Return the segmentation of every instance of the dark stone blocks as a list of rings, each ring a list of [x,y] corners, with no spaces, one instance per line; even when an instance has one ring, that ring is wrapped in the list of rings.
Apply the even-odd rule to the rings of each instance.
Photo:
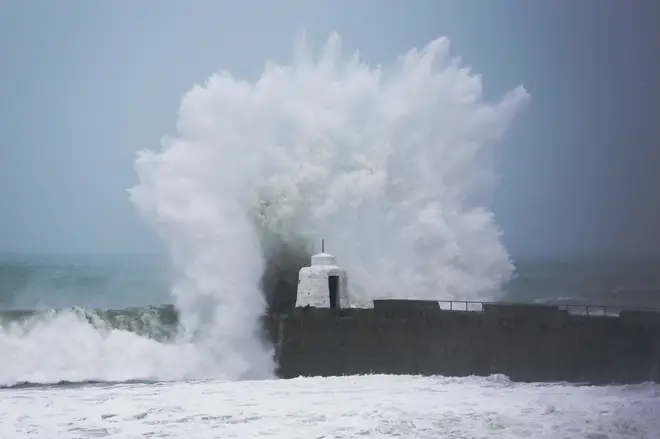
[[[492,306],[484,305],[484,312],[441,310],[436,302],[412,301],[411,304],[396,303],[378,304],[372,309],[329,309],[299,308],[284,316],[270,316],[263,319],[268,341],[274,344],[281,377],[346,375],[375,373],[439,375],[454,376],[504,374],[517,381],[553,381],[586,382],[594,384],[615,383],[634,383],[660,380],[660,314],[622,311],[620,317],[575,316],[553,307],[506,304]]]

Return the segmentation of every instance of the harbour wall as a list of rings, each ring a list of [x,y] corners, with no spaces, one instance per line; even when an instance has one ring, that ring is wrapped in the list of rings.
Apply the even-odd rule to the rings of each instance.
[[[574,315],[558,307],[509,304],[483,304],[482,311],[441,310],[437,302],[411,301],[377,301],[373,309],[343,309],[297,308],[285,315],[273,315],[266,317],[265,325],[269,339],[274,344],[279,377],[351,375],[356,374],[408,374],[458,376],[504,374],[514,381],[535,382],[567,381],[594,384],[660,382],[660,312],[625,310],[614,316]]]

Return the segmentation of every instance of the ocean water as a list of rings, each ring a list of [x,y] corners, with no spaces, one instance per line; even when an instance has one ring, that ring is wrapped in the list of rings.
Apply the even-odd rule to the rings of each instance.
[[[0,437],[344,437],[513,438],[658,438],[657,385],[625,387],[513,384],[504,377],[475,378],[355,377],[324,379],[274,380],[272,350],[260,337],[259,317],[268,310],[270,296],[295,282],[296,267],[316,250],[322,237],[349,274],[351,300],[358,305],[379,297],[469,300],[512,300],[658,307],[658,265],[652,260],[511,259],[489,202],[496,187],[499,148],[510,126],[531,99],[524,87],[519,85],[492,102],[484,98],[482,78],[451,52],[448,38],[438,38],[381,66],[368,65],[356,53],[344,54],[340,37],[333,34],[321,51],[312,51],[301,38],[290,62],[266,61],[262,75],[254,82],[235,77],[228,71],[217,72],[183,96],[174,133],[140,151],[135,163],[137,183],[129,191],[130,202],[162,239],[167,255],[1,255],[0,268]]]
[[[516,384],[501,376],[460,378],[397,376],[354,376],[338,378],[308,378],[235,382],[201,381],[169,383],[72,386],[15,389],[0,391],[0,437],[8,439],[27,437],[52,438],[58,437],[75,438],[103,437],[122,438],[301,438],[394,438],[459,439],[524,438],[547,439],[656,439],[660,430],[660,388],[657,384],[619,387],[582,387],[560,384],[550,385]]]
[[[205,344],[184,336],[172,291],[172,267],[163,256],[154,255],[4,255],[0,259],[0,352],[4,353],[0,366],[0,386],[13,387],[32,383],[85,382],[160,381],[200,379],[232,380],[237,378],[236,370],[250,369],[242,363],[220,362],[206,351]],[[628,307],[660,307],[655,260],[607,262],[580,260],[533,259],[520,261],[513,280],[502,287],[507,291],[501,296],[506,300],[540,303],[605,305]],[[254,377],[240,375],[237,379],[250,379]],[[268,378],[267,373],[256,378]]]
[[[46,310],[76,306],[101,309],[114,309],[139,308],[174,303],[172,292],[174,270],[166,255],[148,254],[0,254],[0,310]],[[565,257],[516,257],[514,274],[509,282],[502,284],[503,293],[500,297],[505,300],[539,303],[606,305],[632,307],[660,308],[660,257],[629,258]],[[439,300],[449,300],[454,298],[439,293],[435,298]]]
[[[623,257],[611,257],[584,256],[560,257],[550,257],[518,258],[515,263],[516,267],[515,276],[502,287],[507,291],[506,298],[511,300],[528,302],[585,305],[598,305],[649,308],[660,308],[660,257],[655,256]]]
[[[117,308],[140,307],[171,302],[172,270],[165,255],[149,254],[10,254],[0,254],[0,307],[4,309],[45,310],[76,305],[92,308]]]

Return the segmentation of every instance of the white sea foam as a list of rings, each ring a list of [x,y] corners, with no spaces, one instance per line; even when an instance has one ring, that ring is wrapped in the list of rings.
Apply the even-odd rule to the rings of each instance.
[[[0,330],[0,386],[11,386],[22,383],[54,383],[62,381],[78,382],[87,381],[173,380],[198,377],[202,374],[220,376],[196,346],[189,343],[169,344],[161,343],[125,330],[111,329],[101,321],[89,322],[80,312],[65,311],[50,315],[39,315],[24,321],[4,322]]]
[[[111,437],[115,438],[162,437],[190,438],[195,437],[285,438],[384,438],[393,437],[437,439],[478,438],[501,439],[527,438],[542,439],[657,439],[660,431],[660,386],[579,387],[562,385],[515,384],[501,377],[449,379],[436,377],[384,376],[340,377],[251,382],[209,382],[114,386],[109,388],[27,389],[0,392],[0,437],[10,439],[29,436],[49,438],[60,437]]]
[[[267,63],[261,78],[251,83],[221,71],[185,95],[179,110],[176,134],[163,140],[161,148],[143,151],[135,163],[140,182],[130,191],[132,201],[167,243],[181,276],[173,291],[186,332],[177,346],[164,346],[117,330],[101,334],[82,319],[53,320],[47,328],[2,333],[0,351],[15,364],[0,370],[0,382],[11,382],[21,377],[38,377],[44,381],[96,379],[120,375],[125,378],[173,378],[217,376],[229,379],[269,376],[272,372],[271,355],[258,338],[258,318],[265,306],[259,283],[265,266],[264,253],[277,251],[271,247],[301,242],[309,247],[322,237],[348,273],[353,302],[364,303],[378,297],[456,298],[469,299],[492,298],[513,269],[487,201],[495,182],[494,150],[516,114],[529,99],[525,89],[518,87],[493,104],[483,99],[481,78],[449,54],[449,41],[441,37],[383,67],[368,66],[356,55],[344,56],[338,35],[332,36],[319,56],[313,56],[302,43],[292,64]],[[178,367],[154,366],[171,362]],[[52,354],[58,361],[45,361]]]

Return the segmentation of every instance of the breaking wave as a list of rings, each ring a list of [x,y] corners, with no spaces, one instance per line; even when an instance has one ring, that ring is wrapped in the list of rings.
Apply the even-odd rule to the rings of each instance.
[[[322,236],[349,274],[353,304],[366,305],[375,297],[463,298],[468,300],[494,296],[514,271],[487,200],[496,180],[494,148],[528,97],[522,86],[506,94],[500,102],[490,103],[483,99],[481,78],[450,55],[448,38],[438,38],[420,50],[412,49],[389,67],[372,67],[355,55],[343,55],[339,35],[332,35],[318,58],[308,51],[303,39],[290,66],[268,61],[261,77],[255,83],[240,79],[223,70],[186,94],[179,110],[176,135],[164,139],[160,151],[143,151],[135,164],[141,183],[130,191],[132,200],[163,237],[182,276],[174,291],[184,327],[207,334],[220,363],[228,355],[246,358],[250,364],[266,360],[256,345],[255,324],[266,308],[261,285],[264,273],[280,272],[278,278],[292,278]],[[296,260],[281,270],[269,268],[283,253]]]
[[[122,309],[95,309],[82,307],[42,310],[6,310],[0,311],[0,331],[5,334],[22,335],[27,335],[42,328],[46,330],[54,323],[60,320],[72,320],[88,324],[95,330],[101,332],[107,332],[115,330],[127,331],[140,336],[163,342],[175,342],[179,328],[178,313],[174,305],[160,305],[162,306],[137,307]]]
[[[6,383],[96,380],[182,379],[212,376],[233,379],[272,376],[272,351],[261,341],[259,319],[268,308],[291,306],[298,272],[322,237],[347,271],[354,305],[368,305],[374,297],[494,299],[514,270],[487,202],[497,179],[495,151],[511,122],[530,97],[520,86],[493,103],[484,100],[481,78],[450,53],[449,40],[441,37],[385,66],[369,66],[357,54],[343,55],[339,36],[333,35],[317,57],[300,41],[292,64],[267,63],[261,76],[254,83],[220,71],[182,97],[175,135],[163,139],[161,149],[141,151],[135,165],[140,182],[130,190],[130,199],[167,244],[179,277],[172,292],[179,319],[175,333],[154,335],[155,326],[140,317],[142,329],[128,328],[113,313],[70,310],[2,327],[0,347],[7,356],[0,366],[0,380]],[[169,311],[154,311],[161,318]]]

